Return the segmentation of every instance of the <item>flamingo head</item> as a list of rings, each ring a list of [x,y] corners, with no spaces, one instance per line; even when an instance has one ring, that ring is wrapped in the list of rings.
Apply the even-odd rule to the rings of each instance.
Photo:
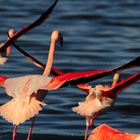
[[[11,28],[10,30],[9,28],[8,34],[11,38],[16,32],[15,30]]]
[[[61,46],[63,46],[63,36],[59,30],[55,30],[52,32],[51,39],[52,41],[57,42],[59,41]]]
[[[8,79],[8,77],[4,76],[0,76],[0,86],[4,84],[2,83],[6,82],[4,81]]]

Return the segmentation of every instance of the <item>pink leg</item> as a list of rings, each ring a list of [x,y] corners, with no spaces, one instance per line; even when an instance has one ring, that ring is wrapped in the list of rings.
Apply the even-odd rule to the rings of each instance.
[[[33,124],[34,126],[36,115],[35,118],[34,116],[29,130],[27,140],[30,140],[33,128]]]
[[[92,119],[90,121],[90,126],[95,126],[94,123],[94,119],[99,116],[99,113],[96,113]]]
[[[15,126],[13,130],[13,135],[12,140],[15,140],[16,138],[17,133],[16,135],[17,126]]]
[[[86,124],[85,134],[84,139],[85,140],[87,140],[88,135],[88,131],[89,125]]]
[[[90,122],[90,126],[93,126],[94,124],[94,119],[91,119]]]

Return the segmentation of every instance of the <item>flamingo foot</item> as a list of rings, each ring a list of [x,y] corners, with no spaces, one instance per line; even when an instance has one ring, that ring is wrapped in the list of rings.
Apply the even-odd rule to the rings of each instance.
[[[99,116],[99,113],[97,113],[95,114],[93,119],[90,119],[89,123],[91,127],[92,126],[95,128],[96,127],[94,123],[94,119]]]
[[[34,126],[36,115],[35,118],[34,116],[29,130],[27,140],[30,140],[33,128],[33,124]]]
[[[16,130],[17,130],[17,126],[15,126],[13,130],[13,135],[12,140],[15,140],[17,135]]]
[[[92,118],[90,121],[90,126],[96,126],[94,124],[94,120]]]

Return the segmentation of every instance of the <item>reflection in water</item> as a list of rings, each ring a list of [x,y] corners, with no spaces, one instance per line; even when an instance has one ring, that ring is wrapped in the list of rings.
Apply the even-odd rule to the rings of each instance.
[[[78,0],[73,1],[67,0],[60,0],[55,9],[47,22],[18,39],[18,44],[27,51],[42,62],[46,63],[47,54],[49,47],[50,34],[54,28],[62,31],[64,35],[64,46],[56,48],[55,62],[53,66],[65,72],[74,71],[81,71],[99,69],[107,69],[116,67],[134,58],[139,55],[140,31],[140,17],[139,13],[140,5],[139,1],[126,0],[110,1],[87,0],[86,2]],[[67,138],[68,139],[80,139],[83,134],[85,121],[84,118],[71,111],[71,108],[76,105],[77,102],[84,100],[85,94],[80,90],[73,87],[69,87],[50,92],[49,94],[45,99],[48,105],[37,117],[36,124],[33,131],[33,139],[37,139],[40,135],[42,140],[48,137],[48,139],[55,138],[55,135],[62,135],[61,139]],[[138,132],[140,125],[137,123],[139,119],[139,93],[138,86],[139,82],[130,87],[117,97],[118,98],[113,108],[109,112],[98,118],[95,122],[95,124],[107,123],[117,129],[121,129],[128,132]],[[41,1],[34,0],[34,2],[25,0],[23,1],[15,1],[9,0],[6,2],[1,0],[0,15],[0,30],[1,34],[0,38],[0,42],[3,42],[7,37],[6,33],[9,28],[13,28],[18,30],[28,23],[35,19],[45,10],[46,10],[52,1],[40,0]],[[0,68],[1,75],[6,75],[12,77],[17,76],[21,76],[29,74],[38,74],[42,73],[42,70],[33,65],[13,48],[12,51],[11,58],[8,63]],[[0,117],[0,137],[9,140],[12,130],[12,126]],[[30,121],[28,121],[20,126],[18,132],[23,134],[19,135],[19,139],[25,138],[29,127]],[[112,76],[108,76],[91,83],[92,85],[100,83],[110,84]],[[6,96],[4,91],[0,89],[0,105],[7,101],[9,97]],[[138,68],[123,72],[121,78],[124,78],[139,70]]]

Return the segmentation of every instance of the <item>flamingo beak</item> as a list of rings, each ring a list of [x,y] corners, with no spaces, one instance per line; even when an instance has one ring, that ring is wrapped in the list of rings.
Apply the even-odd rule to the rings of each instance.
[[[6,82],[4,81],[8,79],[8,77],[4,76],[0,76],[0,86],[4,84],[2,83]]]
[[[60,34],[60,39],[59,37],[61,48],[63,45],[63,36],[64,35]]]

